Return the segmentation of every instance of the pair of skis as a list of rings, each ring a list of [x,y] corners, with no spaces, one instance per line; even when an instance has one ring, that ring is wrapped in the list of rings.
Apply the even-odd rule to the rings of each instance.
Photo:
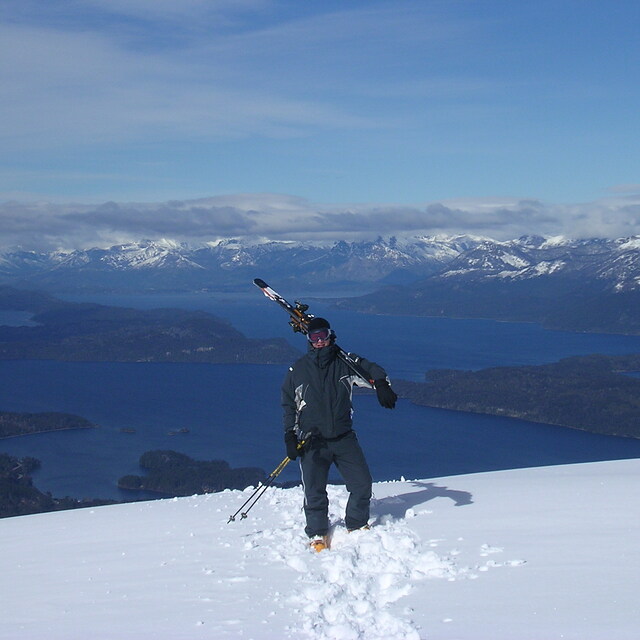
[[[256,278],[253,282],[257,287],[261,289],[265,296],[275,302],[289,314],[290,318],[289,323],[294,332],[300,332],[306,335],[308,332],[308,323],[314,316],[311,314],[307,313],[309,306],[296,300],[293,305],[274,290],[262,279]],[[367,387],[374,388],[374,384],[362,367],[359,366],[357,362],[352,356],[337,345],[335,345],[337,352],[337,356],[348,365],[352,372],[356,374],[364,383]]]

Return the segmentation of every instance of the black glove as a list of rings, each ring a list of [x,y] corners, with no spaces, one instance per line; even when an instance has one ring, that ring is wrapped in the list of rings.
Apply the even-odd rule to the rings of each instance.
[[[385,408],[392,409],[394,408],[398,397],[396,393],[392,389],[389,383],[386,379],[382,378],[374,381],[375,388],[380,405]]]
[[[298,438],[293,430],[287,430],[285,433],[284,440],[285,442],[287,455],[290,460],[294,460],[303,453],[302,449],[298,449]]]

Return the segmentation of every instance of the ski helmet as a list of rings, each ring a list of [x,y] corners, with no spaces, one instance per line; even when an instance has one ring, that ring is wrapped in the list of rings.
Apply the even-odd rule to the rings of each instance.
[[[334,338],[334,333],[331,329],[330,324],[325,318],[315,317],[310,320],[307,326],[307,338],[311,343]]]

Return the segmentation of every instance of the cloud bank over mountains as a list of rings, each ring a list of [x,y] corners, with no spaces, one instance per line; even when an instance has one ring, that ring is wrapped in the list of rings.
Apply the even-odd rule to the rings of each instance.
[[[231,237],[253,239],[325,241],[372,239],[379,236],[472,234],[505,240],[529,234],[575,238],[599,237],[608,238],[626,237],[640,233],[640,195],[614,194],[611,198],[584,204],[550,204],[535,200],[502,199],[454,200],[417,205],[371,204],[317,204],[296,196],[276,194],[238,194],[193,200],[152,203],[105,203],[100,205],[0,202],[0,247],[4,249],[18,247],[29,250],[76,249],[107,246],[143,239],[167,239],[196,245]]]

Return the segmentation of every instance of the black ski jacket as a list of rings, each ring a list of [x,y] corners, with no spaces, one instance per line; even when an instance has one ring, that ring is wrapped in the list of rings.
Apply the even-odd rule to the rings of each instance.
[[[354,384],[360,386],[369,386],[354,373],[347,364],[337,357],[337,348],[332,345],[317,349],[310,345],[308,353],[295,362],[290,368],[282,386],[283,421],[285,431],[293,429],[300,435],[310,434],[327,438],[336,438],[350,431],[352,427],[352,389]],[[387,377],[385,370],[377,364],[353,354],[349,354],[367,373],[371,381]]]

